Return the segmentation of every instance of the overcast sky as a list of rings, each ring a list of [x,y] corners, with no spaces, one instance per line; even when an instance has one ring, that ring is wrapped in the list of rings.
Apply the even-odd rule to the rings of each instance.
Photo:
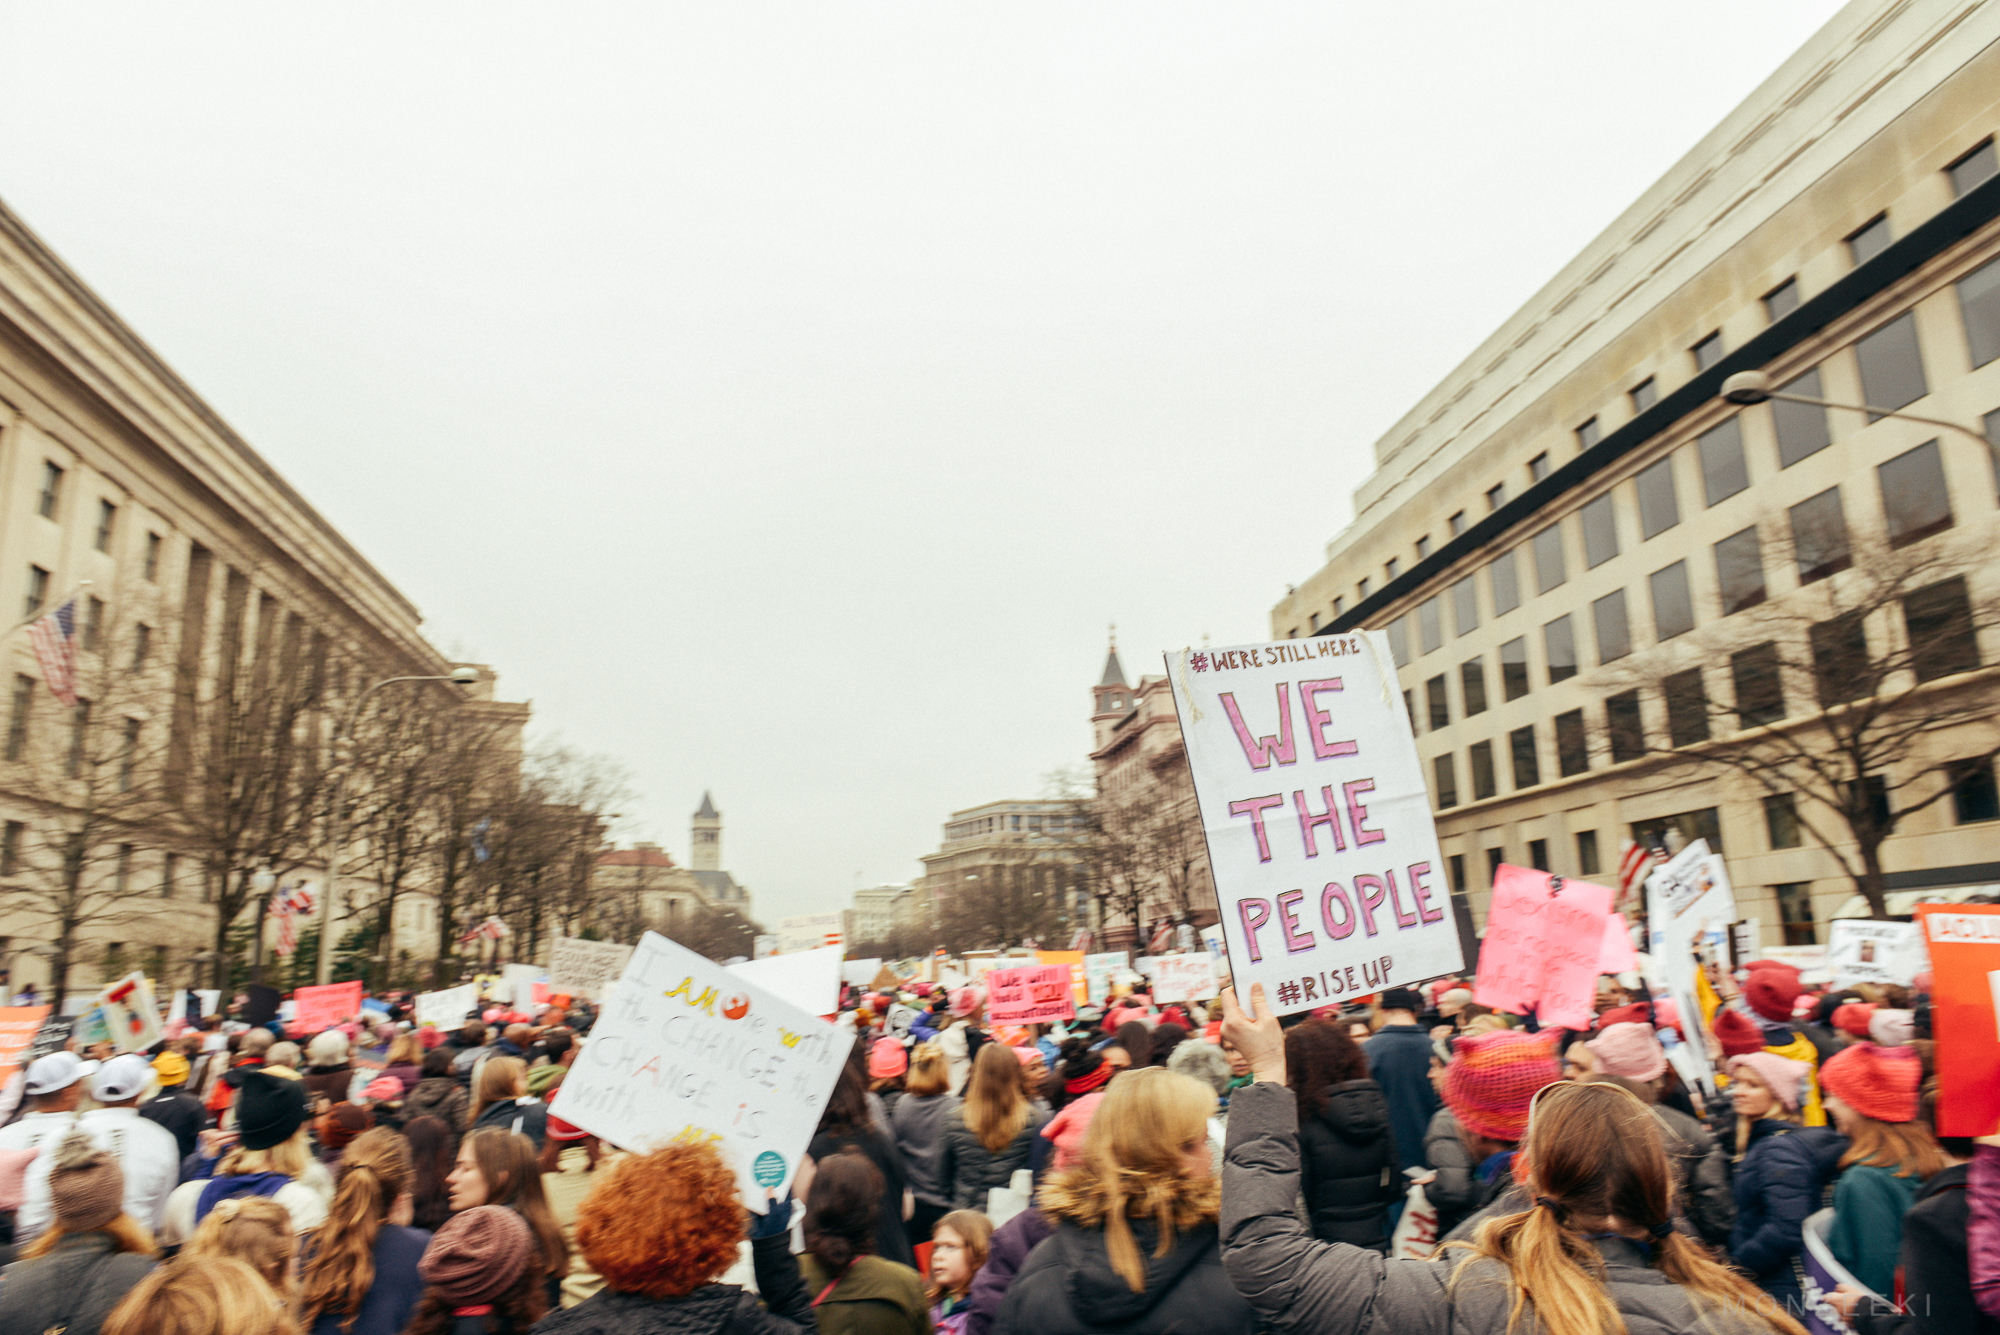
[[[765,918],[843,906],[855,885],[913,879],[952,809],[1039,794],[1050,771],[1086,763],[1090,700],[1113,619],[1127,670],[1158,672],[1162,649],[1266,639],[1273,602],[1319,567],[1380,434],[1835,12],[1829,0],[1447,3],[835,3],[1,4],[0,196],[419,606],[439,647],[498,668],[503,696],[533,700],[537,733],[624,761],[642,794],[618,832],[687,853],[687,819],[708,787],[725,816],[725,857]]]

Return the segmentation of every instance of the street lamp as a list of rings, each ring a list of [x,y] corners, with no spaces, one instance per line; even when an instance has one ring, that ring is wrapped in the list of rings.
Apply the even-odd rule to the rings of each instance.
[[[326,883],[318,908],[318,954],[316,978],[320,985],[329,984],[332,968],[332,904],[337,892],[343,811],[344,786],[354,758],[352,735],[363,705],[375,692],[389,685],[406,682],[447,681],[464,688],[480,681],[478,669],[461,665],[445,675],[415,675],[394,677],[375,682],[355,699],[340,731],[332,741],[335,763],[332,771],[333,787],[326,866]]]
[[[1878,417],[1897,418],[1957,431],[1980,443],[2000,465],[2000,445],[1984,434],[1961,423],[1862,404],[1846,404],[1772,390],[1770,376],[1763,371],[1751,370],[1733,374],[1722,383],[1721,396],[1728,402],[1739,405],[1753,405],[1772,400],[1828,408],[1867,412]]]

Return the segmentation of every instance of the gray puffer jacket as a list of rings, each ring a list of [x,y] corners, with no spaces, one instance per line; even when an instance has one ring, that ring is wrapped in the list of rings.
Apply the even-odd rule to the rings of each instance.
[[[1270,1081],[1240,1089],[1232,1099],[1223,1188],[1222,1259],[1231,1282],[1273,1329],[1311,1335],[1505,1335],[1514,1291],[1499,1263],[1456,1256],[1428,1262],[1397,1260],[1347,1244],[1318,1242],[1302,1228],[1291,1207],[1299,1189],[1296,1103],[1289,1090]],[[1720,1335],[1770,1335],[1771,1326],[1744,1313],[1702,1308],[1663,1274],[1648,1267],[1638,1245],[1616,1238],[1596,1243],[1607,1266],[1609,1290],[1630,1335],[1676,1335],[1699,1328]],[[1469,1268],[1457,1284],[1450,1283],[1460,1264]]]
[[[154,1257],[123,1252],[108,1234],[95,1232],[65,1236],[41,1258],[15,1262],[0,1270],[0,1331],[17,1331],[37,1335],[53,1331],[81,1335],[96,1335],[103,1321],[156,1264]]]

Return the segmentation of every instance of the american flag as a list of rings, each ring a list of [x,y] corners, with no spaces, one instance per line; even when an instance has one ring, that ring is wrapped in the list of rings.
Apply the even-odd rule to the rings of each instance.
[[[1657,850],[1629,839],[1622,845],[1619,869],[1619,889],[1617,898],[1616,911],[1629,912],[1638,904],[1645,877],[1657,863],[1664,860],[1664,855]]]
[[[273,893],[268,912],[277,922],[276,952],[281,956],[291,956],[296,950],[298,934],[297,919],[311,914],[315,900],[310,890],[301,883],[288,888],[281,887]]]
[[[461,947],[470,945],[481,940],[499,940],[511,934],[506,925],[494,916],[490,916],[482,922],[472,927],[460,937],[458,943]]]
[[[76,604],[73,596],[35,622],[30,631],[31,643],[51,693],[65,706],[74,707],[78,701],[76,693]]]

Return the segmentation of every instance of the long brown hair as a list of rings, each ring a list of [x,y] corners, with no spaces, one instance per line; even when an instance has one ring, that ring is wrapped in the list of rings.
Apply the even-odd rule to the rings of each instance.
[[[1301,1121],[1318,1115],[1326,1106],[1331,1085],[1370,1078],[1366,1054],[1342,1025],[1315,1018],[1286,1031],[1284,1040],[1287,1082],[1294,1093]]]
[[[249,1196],[222,1200],[211,1210],[182,1251],[191,1257],[231,1257],[247,1262],[289,1307],[296,1288],[291,1265],[299,1246],[287,1208],[268,1198]]]
[[[314,1232],[312,1253],[305,1267],[301,1316],[308,1325],[324,1314],[342,1315],[341,1330],[350,1330],[375,1279],[374,1249],[379,1233],[398,1197],[409,1190],[412,1177],[409,1148],[402,1134],[387,1128],[376,1128],[363,1133],[348,1145],[341,1158],[342,1173],[324,1223]]]
[[[487,1204],[512,1207],[527,1222],[537,1238],[544,1257],[544,1274],[565,1275],[569,1267],[569,1249],[544,1192],[534,1142],[524,1135],[499,1128],[485,1128],[469,1134],[463,1145],[469,1146],[487,1186]]]
[[[963,1117],[966,1125],[989,1152],[997,1154],[1005,1150],[1026,1125],[1032,1110],[1023,1091],[1020,1063],[1010,1049],[998,1043],[988,1043],[979,1050],[964,1092]]]
[[[1943,1153],[1930,1127],[1922,1121],[1888,1123],[1854,1113],[1849,1125],[1841,1128],[1849,1133],[1850,1145],[1838,1162],[1843,1170],[1853,1165],[1895,1168],[1894,1176],[1927,1180],[1946,1166]]]
[[[115,1241],[119,1252],[150,1256],[157,1254],[157,1246],[149,1229],[129,1215],[122,1213],[107,1224],[87,1231],[105,1234]],[[50,1227],[18,1252],[20,1259],[32,1259],[46,1254],[71,1232],[52,1222]]]
[[[932,1041],[918,1046],[912,1051],[905,1086],[906,1094],[913,1097],[928,1098],[944,1094],[949,1089],[949,1069],[948,1060],[940,1046]]]
[[[468,1117],[468,1126],[476,1125],[483,1111],[491,1105],[512,1100],[525,1093],[526,1065],[521,1059],[507,1056],[494,1056],[486,1059],[480,1071],[475,1094]]]
[[[385,1067],[404,1065],[421,1066],[425,1053],[420,1037],[414,1031],[398,1035],[391,1043],[384,1059]]]
[[[1781,1311],[1769,1310],[1763,1294],[1743,1276],[1716,1263],[1700,1245],[1672,1229],[1675,1181],[1654,1115],[1637,1096],[1617,1085],[1557,1082],[1537,1094],[1521,1153],[1536,1194],[1535,1208],[1482,1223],[1469,1246],[1476,1255],[1505,1266],[1514,1295],[1507,1330],[1513,1331],[1532,1304],[1532,1326],[1539,1335],[1603,1335],[1626,1327],[1607,1286],[1605,1265],[1589,1234],[1606,1231],[1611,1220],[1652,1233],[1657,1268],[1691,1296],[1699,1312],[1743,1311],[1786,1335],[1804,1335],[1803,1326]]]
[[[1184,1154],[1207,1136],[1207,1120],[1216,1108],[1216,1096],[1206,1084],[1162,1067],[1135,1068],[1112,1080],[1086,1131],[1081,1159],[1064,1174],[1102,1183],[1108,1199],[1104,1225],[1106,1253],[1111,1265],[1135,1293],[1145,1291],[1145,1264],[1127,1218],[1128,1208],[1157,1222],[1159,1239],[1155,1257],[1166,1257],[1175,1243],[1176,1192],[1169,1189],[1185,1181]],[[1205,1185],[1200,1213],[1213,1219],[1220,1189],[1211,1181]]]
[[[501,1320],[495,1329],[524,1334],[548,1312],[544,1277],[530,1265],[509,1289],[492,1299],[493,1314]],[[459,1319],[454,1315],[458,1302],[427,1286],[402,1335],[449,1335]]]
[[[954,1210],[937,1221],[933,1233],[933,1241],[936,1231],[949,1228],[964,1241],[969,1263],[968,1292],[972,1281],[983,1267],[990,1253],[994,1225],[989,1217],[982,1212],[971,1210]],[[926,1300],[934,1303],[947,1294],[927,1273],[924,1277]]]
[[[277,1295],[250,1264],[234,1256],[183,1254],[152,1269],[123,1299],[101,1326],[101,1335],[298,1335],[300,1328],[287,1309],[274,1300]]]

